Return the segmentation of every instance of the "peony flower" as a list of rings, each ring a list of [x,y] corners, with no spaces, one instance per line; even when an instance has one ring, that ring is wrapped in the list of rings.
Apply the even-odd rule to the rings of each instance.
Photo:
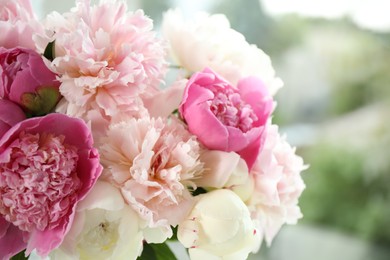
[[[70,230],[60,248],[51,254],[51,259],[113,259],[117,260],[122,259],[135,259],[142,253],[143,234],[141,227],[141,221],[136,212],[124,202],[119,190],[106,182],[98,181],[86,198],[78,204],[74,221]]]
[[[197,186],[204,188],[230,188],[239,185],[245,184],[248,178],[248,169],[246,163],[240,157],[237,153],[233,152],[226,152],[215,150],[206,150],[206,149],[201,152],[200,160],[203,164],[204,170],[199,178],[195,179],[194,182]]]
[[[264,237],[269,246],[273,239],[284,223],[291,224],[296,224],[297,220],[303,216],[298,205],[298,200],[305,187],[305,185],[301,177],[300,172],[306,168],[301,157],[297,156],[294,149],[288,144],[284,138],[280,136],[276,125],[268,125],[264,146],[257,159],[250,173],[250,180],[243,188],[248,189],[251,185],[253,193],[245,200],[251,212],[253,220],[257,223],[257,227]]]
[[[58,114],[50,114],[44,117],[36,117],[22,121],[11,128],[0,140],[0,213],[4,219],[19,229],[19,233],[28,232],[26,241],[27,245],[26,255],[35,249],[40,256],[45,257],[52,250],[60,245],[65,235],[69,230],[73,220],[77,203],[85,197],[101,173],[101,167],[96,149],[92,148],[93,143],[90,132],[85,123],[81,120]],[[1,243],[10,244],[16,234],[1,238]],[[8,255],[8,251],[1,251],[0,258]],[[0,244],[0,248],[5,246]]]
[[[53,110],[60,98],[59,91],[59,83],[56,79],[56,75],[47,68],[39,54],[34,51],[29,49],[19,48],[7,49],[0,47],[0,97],[4,99],[8,99],[21,106],[29,113],[36,115],[44,115]]]
[[[186,122],[191,133],[197,136],[201,143],[210,149],[225,151],[229,152],[233,151],[238,153],[246,162],[250,169],[256,158],[261,146],[264,127],[272,111],[273,103],[272,98],[269,94],[266,87],[260,79],[253,77],[244,78],[240,80],[236,89],[234,87],[210,69],[206,69],[202,72],[195,73],[190,79],[187,84],[182,102],[179,108],[179,112]]]
[[[254,45],[249,44],[242,34],[232,29],[226,16],[221,14],[209,15],[205,13],[198,13],[193,21],[186,20],[180,10],[176,9],[167,11],[164,16],[162,27],[163,34],[170,44],[170,51],[176,63],[191,73],[203,70],[205,67],[209,67],[235,86],[241,78],[252,76],[257,76],[263,81],[272,95],[284,84],[279,78],[275,78],[275,73],[268,55]]]
[[[175,81],[172,85],[167,88],[161,90],[151,91],[142,96],[143,101],[144,105],[148,112],[151,117],[167,117],[171,115],[179,106],[182,100],[185,87],[188,81],[187,79],[180,79]]]
[[[10,101],[2,99],[0,99],[0,138],[14,125],[21,121],[25,119],[26,117],[24,113],[19,106]]]
[[[201,165],[198,159],[199,155],[199,145],[194,137],[187,132],[182,124],[173,118],[169,121],[158,119],[143,118],[143,119],[131,119],[111,126],[107,133],[107,137],[102,140],[104,144],[100,147],[101,161],[105,168],[103,177],[121,189],[122,194],[128,204],[132,206],[142,218],[146,220],[149,227],[161,227],[169,237],[172,233],[169,225],[177,225],[188,213],[191,208],[193,201],[187,186],[193,186],[192,180],[198,176],[201,169]]]
[[[233,260],[246,259],[249,253],[251,252],[254,245],[256,232],[247,207],[235,193],[229,190],[223,189],[206,193],[198,196],[198,201],[189,216],[178,227],[178,240],[188,249],[191,260],[204,259],[216,259]]]
[[[60,91],[68,103],[66,113],[70,115],[85,118],[88,111],[95,110],[109,119],[121,111],[137,115],[140,108],[140,94],[158,86],[162,79],[166,69],[165,54],[165,47],[152,30],[153,26],[152,20],[145,16],[142,10],[134,12],[127,12],[126,4],[122,1],[100,1],[99,5],[89,6],[89,0],[78,0],[75,7],[71,12],[61,15],[55,12],[48,16],[46,23],[49,33],[37,39],[37,43],[42,51],[48,42],[55,41],[55,57],[51,64],[52,69],[60,75],[61,86]]]
[[[35,44],[33,40],[33,35],[36,33],[43,33],[43,27],[37,20],[34,15],[31,4],[29,0],[19,0],[15,1],[5,0],[0,0],[0,46],[6,48],[23,47],[31,49],[35,49]]]
[[[5,260],[11,259],[11,257],[15,255],[19,252],[26,248],[26,232],[20,232],[20,230],[12,224],[7,221],[0,215],[0,259]]]

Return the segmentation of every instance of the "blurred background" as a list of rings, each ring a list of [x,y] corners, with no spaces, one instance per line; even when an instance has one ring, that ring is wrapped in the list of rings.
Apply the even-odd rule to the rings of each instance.
[[[278,104],[273,120],[287,136],[290,143],[297,147],[297,151],[311,167],[302,174],[307,186],[299,202],[305,217],[295,226],[284,226],[269,249],[264,245],[259,255],[250,257],[253,259],[278,260],[340,259],[344,260],[390,259],[390,85],[390,2],[386,0],[287,0],[231,0],[227,1],[187,0],[128,0],[131,9],[142,8],[155,22],[155,27],[159,28],[163,12],[172,7],[181,7],[187,15],[201,10],[213,13],[223,13],[229,18],[232,27],[246,36],[248,42],[255,44],[271,56],[275,70],[285,84],[276,97]],[[40,17],[53,10],[61,12],[66,11],[73,5],[73,1],[33,0],[34,6]]]

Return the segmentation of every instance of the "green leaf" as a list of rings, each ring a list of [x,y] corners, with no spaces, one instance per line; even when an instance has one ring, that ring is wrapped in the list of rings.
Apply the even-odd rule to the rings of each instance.
[[[12,257],[11,258],[10,260],[25,260],[29,258],[25,256],[25,250],[24,250],[20,252],[19,253]]]
[[[144,247],[141,256],[136,259],[139,260],[177,260],[170,248],[168,247],[166,243],[158,244],[150,244],[144,243]]]
[[[43,56],[48,59],[48,60],[53,61],[55,57],[55,41],[51,41],[53,42],[49,42],[44,51],[44,52]]]
[[[55,87],[46,86],[44,87],[39,87],[35,93],[26,93],[22,94],[21,98],[21,102],[28,111],[31,116],[40,116],[45,115],[51,112],[55,107],[59,100],[60,96],[59,90]]]

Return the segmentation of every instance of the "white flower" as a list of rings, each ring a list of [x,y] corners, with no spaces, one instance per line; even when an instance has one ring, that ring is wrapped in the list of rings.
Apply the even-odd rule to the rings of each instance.
[[[222,76],[234,85],[243,77],[252,76],[258,76],[268,87],[271,94],[274,95],[283,84],[281,80],[275,77],[275,73],[268,55],[254,45],[247,42],[242,34],[232,29],[226,16],[219,14],[211,15],[204,13],[198,13],[193,21],[186,21],[178,8],[165,13],[162,28],[164,37],[169,41],[171,54],[177,64],[191,73],[203,70],[204,68],[208,67]]]
[[[144,236],[141,228],[141,223],[138,216],[129,206],[125,204],[118,189],[105,182],[98,181],[88,196],[78,206],[74,222],[61,247],[53,252],[51,256],[54,259],[113,259],[117,260],[122,259],[136,259],[142,251],[142,243]]]
[[[199,196],[199,200],[188,217],[183,223],[179,224],[178,231],[178,239],[185,247],[189,248],[189,255],[192,260],[201,259],[214,259],[233,260],[246,259],[256,243],[255,229],[248,210],[246,206],[238,196],[233,191],[222,189],[210,192]]]

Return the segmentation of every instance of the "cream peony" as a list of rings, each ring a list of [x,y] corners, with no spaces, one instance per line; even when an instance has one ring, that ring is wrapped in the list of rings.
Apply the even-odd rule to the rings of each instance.
[[[103,144],[100,148],[101,161],[104,167],[103,177],[119,188],[127,203],[133,207],[141,217],[147,221],[149,227],[163,227],[167,236],[173,235],[169,225],[176,225],[184,219],[193,205],[193,199],[187,187],[194,186],[193,179],[197,177],[202,169],[201,164],[198,159],[199,155],[199,145],[194,136],[190,135],[181,123],[173,118],[169,120],[144,118],[138,120],[133,118],[110,126],[106,137],[102,140]]]
[[[178,240],[188,249],[191,260],[206,259],[236,260],[245,259],[252,250],[255,244],[255,236],[256,232],[247,207],[235,193],[229,190],[221,189],[200,195],[197,203],[190,214],[185,221],[178,225]]]
[[[106,182],[98,181],[86,199],[79,204],[72,228],[70,230],[60,248],[52,252],[51,258],[64,260],[77,259],[111,259],[115,260],[126,259],[135,259],[141,254],[142,250],[143,233],[141,227],[142,222],[134,210],[125,204],[119,190]]]
[[[175,62],[189,72],[194,73],[208,67],[229,81],[232,85],[236,85],[240,79],[249,76],[258,76],[267,86],[273,96],[283,84],[281,80],[275,77],[275,73],[268,55],[254,45],[249,44],[245,39],[243,35],[231,28],[228,20],[223,14],[210,15],[203,13],[198,13],[193,21],[186,20],[179,9],[174,9],[165,13],[162,28],[163,34],[170,44],[170,51]]]

